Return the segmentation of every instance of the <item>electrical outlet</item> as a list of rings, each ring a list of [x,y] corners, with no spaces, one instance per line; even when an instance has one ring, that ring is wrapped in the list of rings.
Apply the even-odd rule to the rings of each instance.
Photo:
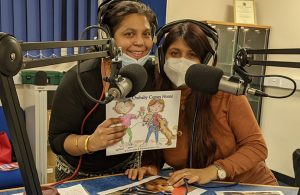
[[[268,77],[266,78],[265,79],[264,84],[265,86],[269,86],[280,87],[281,86],[281,82],[280,78]]]

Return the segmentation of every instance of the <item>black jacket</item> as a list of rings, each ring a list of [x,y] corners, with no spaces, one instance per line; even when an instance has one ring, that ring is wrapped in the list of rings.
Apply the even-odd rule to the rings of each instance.
[[[72,156],[66,153],[63,146],[66,137],[71,134],[81,134],[80,129],[82,121],[88,112],[94,107],[95,103],[88,99],[84,94],[80,88],[77,79],[77,67],[75,66],[66,73],[56,91],[53,102],[49,128],[49,142],[52,150],[55,153],[63,156],[66,161],[74,167],[77,167],[79,157]],[[101,150],[90,155],[83,155],[83,161],[80,170],[88,172],[95,172],[104,171],[123,162],[130,157],[132,153],[123,154],[110,156],[106,156],[105,150]],[[83,85],[89,94],[98,100],[103,87],[102,82],[100,66],[100,59],[94,59],[83,62],[80,67],[81,67],[80,74]],[[92,134],[98,125],[105,120],[106,112],[105,105],[99,105],[95,111],[88,118],[82,134]],[[144,66],[148,74],[148,81],[144,90],[147,91],[151,91],[153,86],[154,72],[154,66],[150,60]]]

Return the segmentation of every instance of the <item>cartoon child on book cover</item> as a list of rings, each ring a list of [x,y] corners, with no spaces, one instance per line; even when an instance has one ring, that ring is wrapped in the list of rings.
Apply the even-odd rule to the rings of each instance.
[[[113,108],[115,112],[122,115],[120,117],[122,121],[122,125],[126,126],[127,127],[126,132],[128,134],[129,138],[129,143],[131,146],[132,136],[132,130],[130,126],[131,126],[131,121],[132,119],[136,119],[138,117],[134,114],[130,114],[135,105],[132,101],[131,99],[124,99],[122,100],[116,101],[116,105]],[[124,140],[122,139],[121,141],[122,145],[124,144]]]
[[[159,132],[161,132],[166,137],[168,141],[167,141],[166,145],[170,145],[172,144],[171,139],[175,139],[176,137],[168,127],[168,123],[166,119],[166,118],[161,117],[163,116],[158,113],[163,112],[165,105],[165,101],[162,99],[152,99],[148,104],[148,109],[147,107],[148,112],[146,115],[143,120],[144,124],[146,124],[148,128],[148,131],[145,142],[147,144],[152,133],[154,133],[156,144],[159,144],[158,139],[159,141]]]

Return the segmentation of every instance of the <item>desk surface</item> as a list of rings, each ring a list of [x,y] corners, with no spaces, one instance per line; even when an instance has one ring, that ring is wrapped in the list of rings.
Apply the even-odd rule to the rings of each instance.
[[[126,176],[122,175],[114,175],[114,176],[94,178],[82,180],[67,182],[56,187],[59,188],[69,187],[77,184],[81,184],[91,195],[96,195],[100,191],[102,191],[121,186],[133,183],[134,181],[129,180]],[[290,195],[298,195],[298,188],[292,187],[275,186],[257,185],[240,184],[234,185],[229,185],[226,183],[217,183],[213,182],[202,189],[208,190],[203,194],[207,195],[214,194],[215,191],[281,191],[285,194]],[[7,195],[12,194],[19,193],[24,191],[24,189],[15,189],[17,190],[12,190],[0,191],[0,195]]]

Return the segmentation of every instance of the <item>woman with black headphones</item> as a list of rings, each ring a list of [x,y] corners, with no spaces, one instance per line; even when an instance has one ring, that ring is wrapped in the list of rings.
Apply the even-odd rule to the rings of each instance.
[[[214,95],[205,94],[192,90],[185,85],[185,74],[190,65],[208,63],[211,57],[216,55],[214,50],[209,42],[207,37],[212,38],[215,32],[203,23],[197,21],[187,20],[173,22],[173,25],[167,25],[158,30],[157,36],[159,44],[159,38],[166,36],[161,46],[159,45],[159,66],[155,82],[157,90],[181,90],[181,106],[178,129],[182,134],[177,136],[177,147],[153,151],[144,151],[142,161],[143,167],[136,169],[129,169],[124,173],[131,179],[142,179],[144,175],[156,175],[165,163],[176,169],[170,176],[168,183],[176,187],[183,185],[185,181],[192,183],[196,182],[202,184],[208,183],[213,180],[221,180],[257,184],[278,185],[276,179],[272,173],[267,167],[264,161],[267,157],[267,148],[259,126],[247,99],[245,96],[235,96],[221,91]],[[215,56],[212,65],[216,65]]]
[[[139,155],[136,153],[132,153],[110,156],[106,156],[105,149],[110,146],[120,141],[125,134],[126,126],[118,126],[122,121],[118,118],[105,119],[105,105],[95,103],[88,99],[82,91],[77,81],[77,68],[71,68],[65,75],[56,92],[53,103],[49,129],[49,141],[51,148],[57,155],[57,163],[55,172],[56,180],[80,178],[123,172],[128,168],[135,167],[139,164]],[[157,24],[155,13],[149,7],[142,3],[134,0],[113,0],[103,2],[98,11],[100,26],[104,27],[109,34],[114,38],[117,46],[122,48],[123,54],[121,58],[123,66],[130,64],[139,64],[145,67],[148,72],[148,85],[152,84],[154,67],[149,60],[149,54],[153,44],[153,37]],[[110,59],[96,59],[85,61],[81,65],[80,77],[86,91],[92,96],[100,100],[102,95],[107,91],[106,83],[103,82],[103,78],[110,75]],[[150,87],[146,85],[145,90]]]

